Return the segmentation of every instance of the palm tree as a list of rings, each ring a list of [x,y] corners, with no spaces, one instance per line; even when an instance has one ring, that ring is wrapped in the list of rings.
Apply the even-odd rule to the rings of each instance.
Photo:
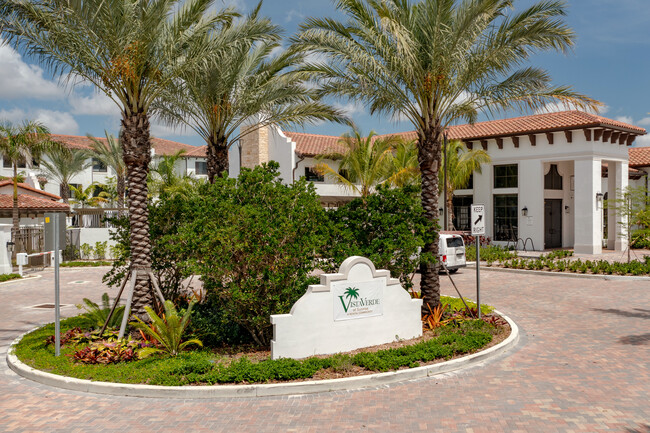
[[[166,89],[162,98],[155,106],[163,120],[169,125],[190,127],[205,140],[207,147],[207,168],[208,180],[212,183],[217,175],[228,175],[229,164],[228,151],[231,145],[247,134],[271,124],[282,126],[293,124],[301,125],[318,120],[345,121],[340,112],[323,103],[314,100],[315,91],[307,86],[303,76],[292,70],[306,57],[303,52],[288,50],[279,53],[281,30],[267,19],[258,17],[261,2],[250,15],[236,24],[225,26],[211,37],[221,41],[220,46],[229,47],[232,40],[241,40],[236,49],[224,49],[217,53],[219,60],[214,64],[205,64],[204,68],[190,71]]]
[[[33,161],[39,158],[44,151],[50,149],[62,149],[60,144],[50,141],[50,133],[48,128],[39,122],[33,121],[25,121],[21,124],[17,125],[7,122],[0,124],[0,151],[3,155],[4,161],[10,161],[13,168],[13,185],[12,232],[12,241],[16,243],[20,229],[18,201],[18,191],[17,187],[18,179],[18,174],[17,169],[19,164],[25,163],[27,167],[31,168]],[[15,248],[14,255],[18,252]]]
[[[127,169],[124,161],[121,142],[105,130],[106,142],[101,141],[89,134],[86,136],[91,140],[89,156],[96,159],[112,170],[116,176],[116,185],[117,205],[119,209],[124,209],[125,183]]]
[[[316,165],[315,170],[320,174],[326,176],[350,190],[359,194],[364,200],[373,191],[375,187],[385,182],[392,174],[388,165],[395,145],[399,142],[399,138],[392,136],[381,139],[375,139],[376,133],[372,130],[367,137],[363,137],[358,130],[353,130],[352,134],[347,133],[342,136],[339,141],[340,150],[333,150],[319,155],[315,158],[321,161],[325,159],[340,160],[338,170],[323,162]]]
[[[159,196],[165,194],[169,196],[173,196],[178,194],[183,195],[188,195],[199,180],[190,175],[182,174],[178,174],[176,167],[177,163],[183,156],[185,150],[180,150],[173,155],[166,155],[161,158],[158,163],[152,166],[150,170],[149,181],[149,188],[153,196]]]
[[[491,159],[487,153],[482,149],[476,149],[468,150],[463,142],[456,140],[452,140],[447,143],[447,162],[445,162],[444,153],[441,160],[441,167],[447,166],[447,201],[446,205],[448,210],[448,226],[453,228],[453,194],[455,190],[464,188],[468,185],[470,178],[474,172],[481,173],[481,165],[489,163]],[[439,171],[439,184],[440,192],[442,192],[444,187],[444,176],[443,169]]]
[[[73,198],[70,200],[72,203],[80,205],[81,208],[90,207],[98,207],[103,204],[108,202],[110,195],[101,190],[96,196],[95,191],[102,186],[94,183],[85,188],[70,186],[70,188],[73,194]]]
[[[151,267],[149,227],[147,201],[147,176],[151,157],[150,124],[151,106],[161,93],[188,70],[212,62],[211,53],[222,51],[222,47],[215,46],[219,41],[207,36],[217,27],[232,20],[235,15],[229,10],[215,14],[207,13],[215,0],[89,0],[81,2],[62,0],[45,0],[34,2],[19,0],[0,0],[0,27],[3,37],[27,54],[37,57],[57,75],[66,74],[69,83],[90,83],[113,100],[121,110],[121,141],[127,172],[131,266],[137,269],[147,269]],[[146,319],[144,306],[152,303],[152,294],[147,273],[140,273],[135,288],[133,303],[134,313]],[[230,48],[234,50],[238,46],[235,40]]]
[[[398,187],[403,187],[409,185],[419,185],[420,181],[420,177],[418,163],[417,143],[413,140],[408,140],[400,139],[390,157],[388,162],[391,175],[387,180],[388,184]]]
[[[69,184],[72,178],[90,166],[91,162],[88,159],[86,152],[78,149],[55,148],[45,152],[47,158],[40,161],[42,175],[59,183],[61,187],[61,197],[65,203],[69,203],[70,191]]]
[[[323,54],[324,60],[301,69],[322,85],[322,93],[365,102],[370,108],[370,112],[408,119],[416,130],[422,189],[421,198],[425,215],[433,225],[438,218],[438,172],[440,165],[442,136],[447,127],[457,121],[474,122],[482,110],[491,113],[512,108],[533,109],[552,101],[570,102],[581,108],[598,106],[597,102],[564,86],[554,87],[549,76],[543,69],[522,66],[534,53],[551,50],[566,52],[574,45],[575,34],[564,22],[565,6],[562,0],[542,0],[518,13],[512,10],[514,0],[424,0],[416,2],[405,0],[336,0],[336,7],[346,15],[345,21],[312,18],[302,25],[299,34],[293,38],[296,49]],[[439,287],[438,265],[431,260],[421,266],[421,289],[424,301],[423,312],[439,304]],[[438,255],[438,241],[434,238],[422,251],[434,257]]]

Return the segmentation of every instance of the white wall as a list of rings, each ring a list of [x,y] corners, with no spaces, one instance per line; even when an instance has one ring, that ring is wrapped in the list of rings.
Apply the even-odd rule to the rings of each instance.
[[[88,244],[94,248],[96,243],[107,241],[106,258],[112,258],[110,252],[110,247],[115,245],[117,243],[110,239],[110,232],[115,229],[103,228],[80,228],[80,245]]]

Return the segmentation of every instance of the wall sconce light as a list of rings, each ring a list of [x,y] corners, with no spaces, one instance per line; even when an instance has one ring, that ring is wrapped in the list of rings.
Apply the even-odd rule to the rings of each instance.
[[[603,204],[604,194],[600,192],[599,192],[597,193],[596,194],[596,199],[597,209],[601,209],[603,208]]]
[[[528,217],[528,209],[525,205],[523,209],[522,207],[522,216],[526,217],[527,215]]]
[[[15,247],[15,243],[10,241],[9,240],[6,244],[7,251],[10,257],[14,254],[13,253]]]
[[[439,208],[439,214],[442,214],[444,212],[444,208]]]
[[[565,208],[565,213],[568,213],[566,214],[570,213],[570,207],[567,205],[565,205],[564,210]]]

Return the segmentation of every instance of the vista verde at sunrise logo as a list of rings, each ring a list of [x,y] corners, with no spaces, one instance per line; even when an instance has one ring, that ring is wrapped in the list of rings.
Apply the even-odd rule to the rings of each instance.
[[[375,305],[379,305],[381,301],[379,298],[372,298],[364,297],[360,298],[359,293],[359,288],[353,287],[348,287],[344,290],[344,294],[338,296],[344,311],[346,314],[351,308],[355,309],[361,307],[367,307]]]

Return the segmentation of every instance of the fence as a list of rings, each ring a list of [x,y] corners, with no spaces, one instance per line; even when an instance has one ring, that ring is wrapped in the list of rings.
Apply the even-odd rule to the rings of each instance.
[[[119,216],[120,212],[125,215],[128,210],[118,208],[73,208],[68,221],[68,226],[83,228],[111,228],[115,227],[111,223],[106,221],[106,218],[114,218]]]
[[[24,253],[31,254],[43,252],[44,245],[43,232],[43,227],[21,227],[15,241],[15,249],[16,253]],[[29,266],[44,266],[46,258],[43,256],[29,257]]]

